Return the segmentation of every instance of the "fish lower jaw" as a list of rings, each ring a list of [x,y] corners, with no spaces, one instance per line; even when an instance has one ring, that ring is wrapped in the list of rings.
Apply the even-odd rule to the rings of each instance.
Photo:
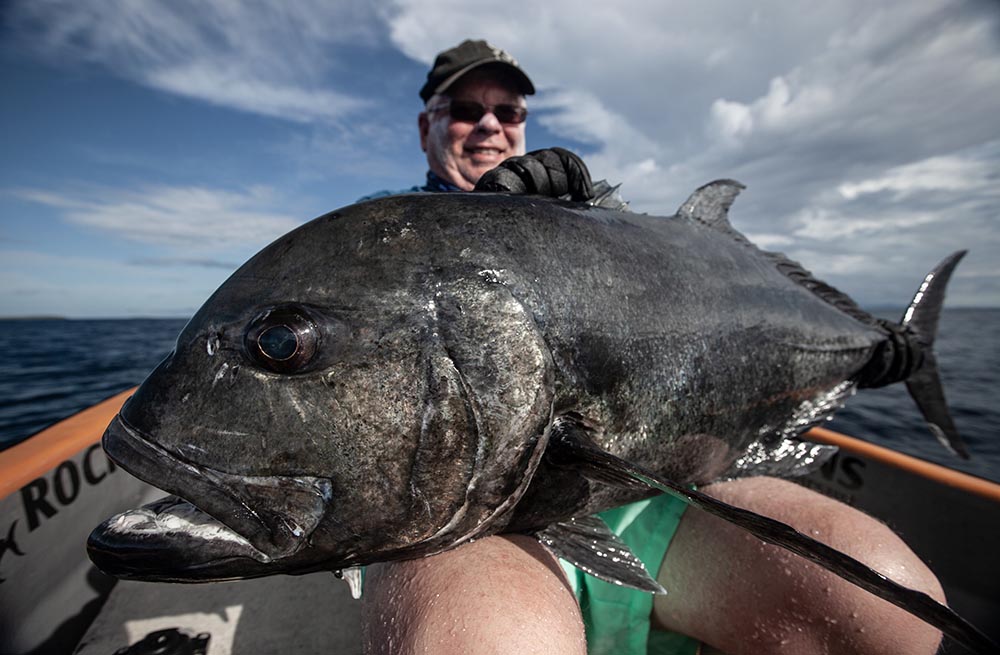
[[[176,496],[164,504],[156,503],[124,515],[123,525],[157,531],[157,525],[183,524],[194,543],[205,543],[204,538],[210,538],[220,544],[224,534],[231,543],[245,542],[249,547],[236,555],[268,563],[292,556],[306,545],[311,534],[323,517],[332,492],[330,479],[309,476],[277,475],[256,476],[225,472],[194,463],[154,442],[141,430],[130,424],[120,413],[105,432],[102,443],[109,457],[125,470],[139,478]],[[144,512],[156,511],[156,517]]]
[[[251,541],[188,502],[176,496],[168,496],[148,505],[119,514],[108,520],[105,525],[107,531],[121,538],[153,546],[158,543],[163,547],[202,548],[225,551],[231,556],[247,557],[263,564],[271,563],[275,557],[255,546]]]

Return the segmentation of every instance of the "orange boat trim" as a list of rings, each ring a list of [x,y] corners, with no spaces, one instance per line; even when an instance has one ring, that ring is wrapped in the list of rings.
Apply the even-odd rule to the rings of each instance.
[[[942,484],[1000,503],[1000,484],[995,482],[933,463],[824,428],[816,427],[804,434],[803,439],[837,446],[846,451],[901,469]]]
[[[55,424],[24,441],[0,453],[0,499],[5,498],[99,440],[110,422],[124,403],[136,391],[133,387]]]
[[[5,498],[99,440],[107,426],[124,403],[137,389],[131,388],[55,424],[23,442],[0,453],[0,499]],[[838,446],[845,450],[935,481],[1000,503],[1000,484],[907,455],[817,426],[802,436],[809,440]]]

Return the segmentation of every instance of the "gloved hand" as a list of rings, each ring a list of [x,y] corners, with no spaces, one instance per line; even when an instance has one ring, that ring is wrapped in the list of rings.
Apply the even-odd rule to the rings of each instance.
[[[556,147],[529,152],[525,155],[509,158],[493,169],[485,173],[478,181],[474,191],[483,191],[519,194],[533,194],[557,198],[568,195],[570,200],[585,202],[594,198],[594,190],[589,171],[580,157],[565,149]]]

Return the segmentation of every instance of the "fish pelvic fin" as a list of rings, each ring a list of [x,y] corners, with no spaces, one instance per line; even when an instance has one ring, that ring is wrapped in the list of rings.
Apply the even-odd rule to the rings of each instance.
[[[553,524],[535,533],[536,538],[557,556],[568,561],[584,572],[609,582],[656,594],[666,594],[667,590],[662,587],[648,571],[643,563],[598,516],[587,516]]]
[[[976,653],[1000,653],[1000,647],[986,635],[951,609],[922,592],[908,588],[889,579],[857,560],[796,530],[787,524],[729,504],[665,478],[643,467],[620,458],[584,439],[575,438],[578,432],[568,430],[553,434],[549,446],[553,452],[558,451],[562,464],[572,460],[586,462],[588,467],[614,470],[618,476],[627,476],[651,488],[671,495],[701,510],[705,511],[745,530],[761,540],[781,547],[819,565],[851,583],[897,606],[938,629]]]
[[[906,381],[907,389],[923,415],[932,433],[947,449],[968,460],[969,454],[955,426],[946,402],[933,347],[937,334],[940,315],[945,295],[945,290],[953,272],[967,251],[962,250],[951,254],[926,276],[903,316],[901,324],[914,333],[923,350],[923,363]]]

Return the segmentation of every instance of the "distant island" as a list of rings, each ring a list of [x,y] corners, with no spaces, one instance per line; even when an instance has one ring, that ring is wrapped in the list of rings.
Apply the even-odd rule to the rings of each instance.
[[[57,320],[61,321],[66,320],[71,320],[67,317],[54,315],[29,315],[25,316],[0,316],[0,321],[27,321],[50,320],[54,321]]]

